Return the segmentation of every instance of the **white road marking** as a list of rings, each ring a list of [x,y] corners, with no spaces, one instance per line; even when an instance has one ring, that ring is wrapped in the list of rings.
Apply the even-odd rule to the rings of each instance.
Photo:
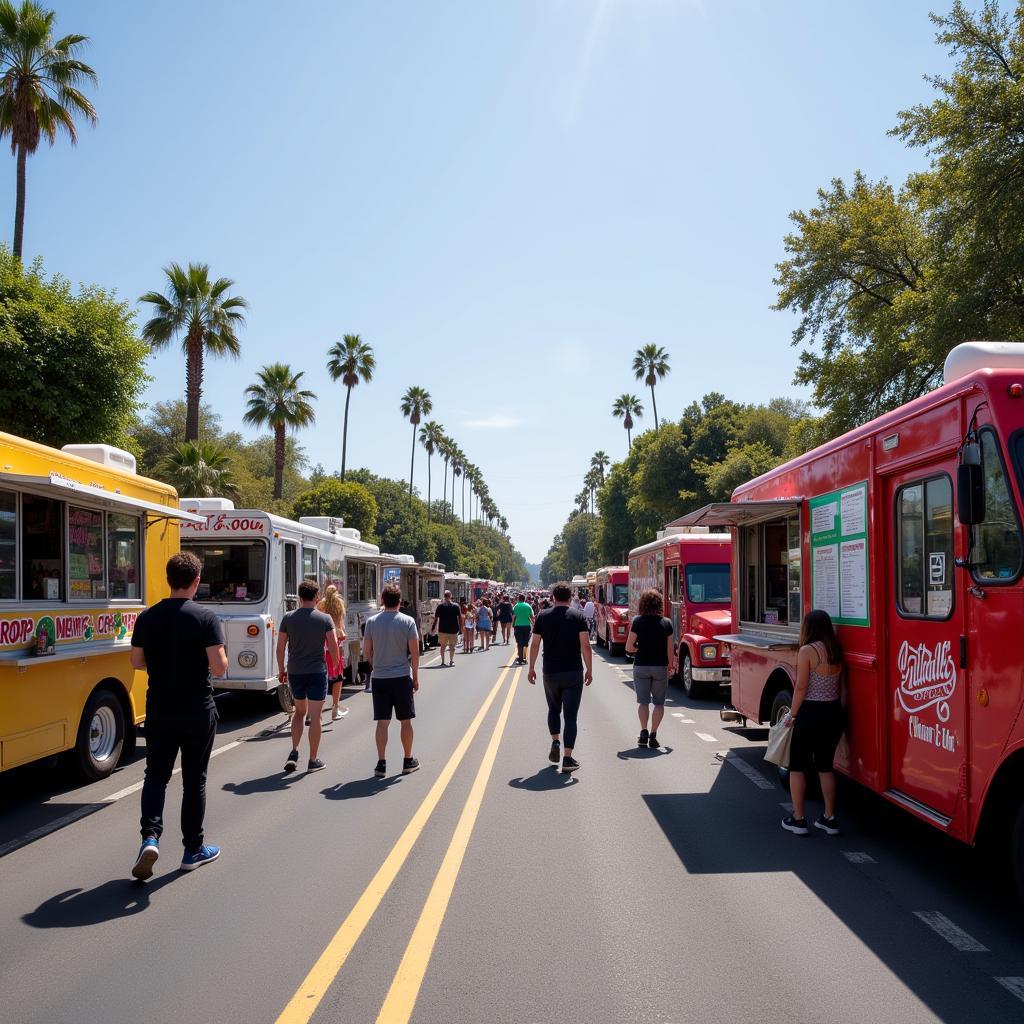
[[[672,713],[672,717],[679,719],[681,724],[695,724],[695,720],[688,718],[685,714],[676,712]]]
[[[876,863],[875,859],[865,852],[857,851],[847,851],[843,850],[842,854],[850,862],[856,864],[872,864]]]
[[[731,751],[721,751],[717,754],[723,761],[736,769],[757,787],[763,790],[769,790],[774,788],[774,784],[738,755]]]
[[[788,813],[793,814],[793,804],[790,802],[780,802],[779,806],[785,810]]]
[[[959,951],[966,952],[989,952],[986,947],[960,928],[939,911],[915,911],[914,915],[922,921]]]
[[[697,731],[695,731],[695,735],[700,739],[705,742],[713,743],[717,742],[716,737],[710,734]]]
[[[1024,977],[996,977],[995,980],[1020,1000],[1024,1003]]]

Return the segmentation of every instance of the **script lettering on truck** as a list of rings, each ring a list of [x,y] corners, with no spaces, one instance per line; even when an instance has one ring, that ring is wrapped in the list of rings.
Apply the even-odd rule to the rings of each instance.
[[[240,517],[230,512],[219,512],[206,515],[206,522],[202,524],[187,522],[180,523],[182,532],[205,533],[233,532],[266,534],[267,530],[267,522],[259,518]]]
[[[906,640],[902,643],[896,664],[901,677],[897,693],[901,706],[909,713],[908,730],[911,738],[951,752],[956,751],[956,738],[954,733],[943,725],[950,717],[949,701],[955,692],[957,681],[957,670],[950,641],[938,641],[931,650],[925,643],[912,645]],[[933,707],[938,721],[934,724],[921,721],[920,712]]]

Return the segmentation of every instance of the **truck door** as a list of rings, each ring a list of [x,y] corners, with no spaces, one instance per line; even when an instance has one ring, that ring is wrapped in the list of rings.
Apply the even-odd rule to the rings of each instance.
[[[284,593],[285,611],[296,609],[298,602],[297,588],[298,584],[298,544],[287,540],[283,545],[283,559]]]
[[[966,670],[962,663],[962,647],[965,643],[965,603],[954,567],[954,499],[955,459],[951,459],[888,479],[886,509],[892,558],[887,560],[886,602],[889,632],[886,675],[888,680],[890,788],[943,818],[952,819],[963,783],[961,769],[966,757]]]
[[[670,607],[670,616],[674,631],[674,641],[677,645],[682,630],[681,615],[681,603],[682,599],[681,588],[681,567],[677,565],[671,565],[666,568],[667,585],[666,592]]]

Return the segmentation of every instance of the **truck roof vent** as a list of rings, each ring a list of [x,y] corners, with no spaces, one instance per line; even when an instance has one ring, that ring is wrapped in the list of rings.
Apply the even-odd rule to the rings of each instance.
[[[1024,370],[1024,343],[1000,341],[972,341],[957,345],[947,355],[943,370],[943,381],[947,384],[982,369],[1015,369]]]
[[[209,511],[231,511],[235,509],[235,505],[231,499],[221,497],[187,498],[179,499],[179,508],[186,510]]]
[[[94,462],[106,467],[115,468],[133,474],[137,473],[136,459],[131,453],[116,447],[104,444],[67,444],[62,447],[62,451]]]

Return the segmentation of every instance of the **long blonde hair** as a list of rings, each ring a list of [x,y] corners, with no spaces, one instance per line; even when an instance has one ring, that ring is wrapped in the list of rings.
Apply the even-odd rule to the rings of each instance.
[[[326,587],[323,598],[318,604],[318,610],[325,612],[337,623],[343,623],[346,613],[346,606],[336,586],[332,584]]]

